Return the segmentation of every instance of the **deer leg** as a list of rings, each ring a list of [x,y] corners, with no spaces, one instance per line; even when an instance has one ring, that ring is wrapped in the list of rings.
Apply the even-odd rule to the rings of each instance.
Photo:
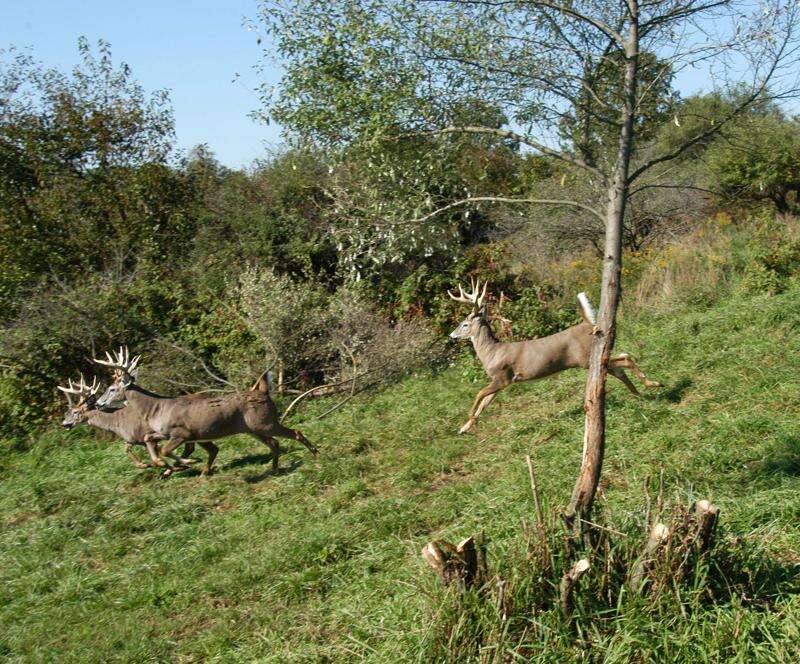
[[[156,440],[160,440],[161,438],[148,436],[145,437],[144,443],[153,465],[157,467],[166,467],[167,465],[160,457],[160,453],[157,446]]]
[[[479,406],[475,413],[475,419],[479,418],[484,409],[493,401],[497,393],[495,392],[485,397]]]
[[[278,441],[274,438],[270,438],[268,443],[273,451],[272,463],[272,467],[273,473],[277,473],[279,466],[280,446]]]
[[[295,440],[301,443],[314,455],[318,454],[318,449],[298,430],[288,428],[276,422],[271,431],[274,435]]]
[[[641,396],[637,389],[622,368],[610,366],[609,371],[612,375],[619,379],[633,394],[637,396]]]
[[[195,442],[191,441],[184,443],[182,456],[172,456],[182,465],[190,465],[198,462],[196,459],[188,458],[194,452],[195,448]]]
[[[478,415],[482,409],[484,399],[491,396],[493,400],[495,394],[507,386],[510,382],[505,375],[501,378],[495,378],[489,385],[478,392],[471,408],[468,421],[459,429],[459,434],[463,434],[467,432],[473,427],[477,420]]]
[[[278,469],[279,463],[280,447],[276,440],[272,437],[263,433],[254,433],[253,435],[268,446],[272,453],[272,468],[275,473]]]
[[[160,456],[161,460],[168,458],[176,462],[176,464],[185,468],[185,464],[182,463],[181,458],[173,454],[175,449],[184,443],[185,439],[189,434],[188,430],[184,435],[180,435],[184,431],[179,431],[179,435],[172,433],[170,436],[168,441],[161,451]],[[163,477],[167,477],[171,475],[176,468],[168,467],[161,476]]]
[[[132,451],[132,443],[125,443],[124,448],[124,452],[132,461],[136,467],[141,469],[148,468],[148,464],[141,461]]]
[[[627,353],[623,353],[615,358],[611,358],[609,365],[611,367],[618,367],[631,370],[638,379],[647,387],[662,387],[662,384],[658,381],[649,379],[641,370]]]
[[[198,444],[208,453],[208,457],[206,465],[200,475],[209,475],[212,469],[213,463],[218,453],[219,449],[215,444],[209,441],[198,441]],[[185,446],[184,451],[187,450]]]

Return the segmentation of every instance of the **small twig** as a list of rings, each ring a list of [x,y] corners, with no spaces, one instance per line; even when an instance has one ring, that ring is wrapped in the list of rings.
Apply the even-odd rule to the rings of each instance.
[[[541,544],[542,565],[544,570],[550,569],[550,554],[547,537],[542,506],[534,468],[530,455],[526,455],[526,461],[529,473],[531,486],[534,498],[535,508],[536,514],[537,528]]]
[[[530,455],[526,455],[526,459],[535,506],[537,525],[543,538],[545,533],[544,518],[542,506],[533,464]]]
[[[580,522],[584,524],[590,525],[591,527],[606,531],[623,537],[627,537],[629,536],[625,533],[612,529],[608,527],[597,524],[586,519],[580,518]]]

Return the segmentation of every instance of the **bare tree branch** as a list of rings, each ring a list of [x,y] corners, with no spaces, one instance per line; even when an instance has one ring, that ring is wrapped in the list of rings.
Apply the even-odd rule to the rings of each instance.
[[[401,223],[422,223],[442,213],[454,208],[472,203],[485,202],[491,202],[513,204],[542,204],[560,206],[566,206],[578,208],[590,213],[605,223],[605,217],[601,212],[590,206],[572,200],[562,199],[515,198],[498,197],[488,196],[482,196],[480,197],[470,197],[453,202],[437,209],[423,216]]]
[[[199,364],[206,373],[210,377],[215,381],[230,387],[236,389],[235,385],[226,379],[218,375],[211,370],[202,358],[172,341],[163,337],[157,337],[154,341],[161,343],[174,349],[190,358]],[[175,381],[168,381],[176,384]]]

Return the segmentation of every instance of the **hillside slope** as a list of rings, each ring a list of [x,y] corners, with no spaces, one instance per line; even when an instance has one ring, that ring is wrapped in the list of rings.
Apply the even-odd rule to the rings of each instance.
[[[12,661],[345,661],[425,661],[436,632],[431,623],[442,596],[418,551],[432,537],[458,538],[485,529],[493,561],[521,548],[520,518],[532,513],[524,455],[533,455],[547,504],[565,505],[580,461],[583,371],[575,371],[543,382],[512,386],[485,412],[475,435],[455,436],[479,384],[465,379],[466,365],[457,365],[438,376],[419,376],[321,422],[294,420],[322,452],[313,459],[297,444],[282,459],[283,473],[268,474],[268,450],[254,441],[238,439],[222,442],[217,474],[207,479],[188,474],[160,482],[155,471],[135,471],[116,444],[98,442],[86,431],[49,431],[29,452],[5,454],[0,477],[0,655]],[[800,283],[793,282],[779,295],[734,295],[698,311],[687,307],[624,318],[618,348],[627,350],[667,386],[637,401],[617,382],[610,383],[607,456],[604,474],[604,510],[612,520],[641,520],[642,479],[663,463],[669,493],[711,498],[721,507],[723,529],[770,550],[785,579],[796,581],[800,556],[800,381]],[[622,621],[594,637],[592,651],[559,650],[559,643],[534,645],[540,661],[563,661],[566,656],[595,661],[790,661],[800,656],[800,596],[786,591],[766,603],[732,602],[689,615],[652,616],[650,622]]]

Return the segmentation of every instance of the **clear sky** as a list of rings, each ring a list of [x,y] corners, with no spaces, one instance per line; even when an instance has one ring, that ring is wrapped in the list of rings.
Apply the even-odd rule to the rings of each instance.
[[[149,91],[165,88],[169,90],[175,113],[178,146],[185,150],[200,142],[208,143],[222,163],[232,167],[247,165],[280,143],[280,129],[250,120],[248,113],[261,107],[254,90],[263,79],[252,68],[262,58],[263,46],[256,43],[257,35],[243,27],[243,18],[256,19],[257,0],[138,0],[131,2],[116,0],[0,0],[0,49],[12,44],[19,47],[31,47],[33,55],[47,66],[67,70],[78,61],[77,41],[81,35],[93,42],[101,38],[111,42],[115,63],[125,62],[131,66],[135,78]],[[276,83],[279,73],[274,69],[267,74],[269,83]]]
[[[257,0],[138,0],[134,2],[117,0],[0,0],[0,49],[10,45],[31,48],[34,56],[46,65],[67,70],[78,61],[77,40],[83,35],[93,43],[100,39],[111,42],[115,63],[125,62],[131,66],[134,76],[149,91],[166,88],[170,91],[175,115],[178,146],[184,151],[201,142],[207,143],[223,164],[232,167],[246,166],[259,157],[263,157],[280,144],[280,128],[253,121],[247,114],[262,107],[255,91],[260,82],[275,84],[281,74],[274,66],[262,76],[253,67],[262,60],[265,46],[257,43],[257,33],[246,29],[245,18],[256,24]],[[707,71],[685,70],[676,80],[676,86],[684,95],[709,87]]]

